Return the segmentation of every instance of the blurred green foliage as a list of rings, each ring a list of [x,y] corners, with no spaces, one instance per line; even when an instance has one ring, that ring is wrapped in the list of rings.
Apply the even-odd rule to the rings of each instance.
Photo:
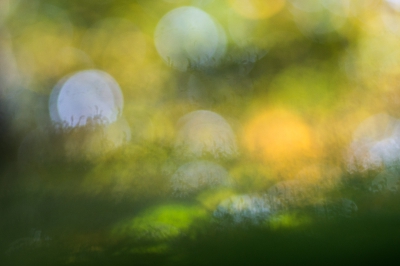
[[[400,69],[397,47],[400,43],[398,25],[400,14],[388,1],[347,2],[341,1],[274,1],[153,0],[117,1],[0,0],[0,109],[2,159],[0,173],[0,259],[8,265],[65,264],[74,265],[149,264],[159,265],[254,264],[260,262],[281,265],[315,262],[321,264],[329,262],[346,264],[380,262],[383,257],[395,258],[398,241],[399,192],[382,189],[388,180],[374,180],[388,170],[384,164],[372,169],[348,171],[348,154],[354,131],[364,118],[383,112],[399,118],[398,84]],[[120,85],[124,98],[121,120],[105,127],[100,125],[73,128],[54,124],[50,119],[48,107],[49,95],[58,82],[72,73],[86,69],[100,69],[112,75]],[[162,59],[154,44],[154,32],[160,18],[173,8],[194,5],[210,14],[226,33],[226,52],[218,65],[200,68],[191,60],[187,72],[178,71]],[[235,132],[239,155],[216,157],[210,152],[190,159],[178,151],[175,144],[181,125],[177,125],[180,118],[195,110],[209,110],[222,116]],[[213,214],[221,202],[237,195],[264,196],[282,180],[297,187],[279,186],[278,197],[269,201],[268,219],[260,226],[249,225],[220,228]],[[206,178],[195,179],[207,189],[186,197],[173,197],[170,179],[179,167],[197,160],[209,160],[225,169],[232,180],[232,188],[208,187]],[[249,215],[256,211],[239,202],[232,211]],[[129,140],[123,141],[117,123],[126,124],[130,130]],[[398,187],[398,170],[390,173],[390,188]],[[201,125],[194,128],[199,137],[213,135]],[[256,9],[240,8],[243,3],[258,5]],[[270,118],[269,114],[284,114],[281,119]],[[307,4],[312,2],[315,7],[306,12]],[[275,206],[290,206],[277,211]]]

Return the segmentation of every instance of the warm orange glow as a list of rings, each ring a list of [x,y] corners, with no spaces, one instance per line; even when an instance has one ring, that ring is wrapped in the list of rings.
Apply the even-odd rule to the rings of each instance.
[[[248,151],[267,162],[290,161],[294,159],[303,158],[315,154],[312,136],[309,127],[297,116],[285,110],[271,110],[263,113],[252,120],[246,127],[244,137],[244,145]]]
[[[245,18],[254,19],[264,19],[270,17],[275,14],[283,8],[286,0],[230,0],[231,7],[239,14]]]

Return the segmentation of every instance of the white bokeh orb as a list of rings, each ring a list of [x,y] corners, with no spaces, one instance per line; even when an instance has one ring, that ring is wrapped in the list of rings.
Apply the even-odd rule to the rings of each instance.
[[[231,127],[223,117],[213,112],[205,110],[199,110],[190,113],[182,117],[178,122],[178,132],[175,143],[175,149],[185,157],[190,157],[199,158],[205,155],[210,155],[215,158],[222,158],[231,157],[237,154],[237,149],[236,138]]]
[[[63,79],[55,86],[50,96],[49,107],[51,120],[55,123],[59,123],[71,127],[84,126],[89,123],[109,124],[117,120],[121,113],[123,108],[123,96],[120,88],[117,82],[108,74],[102,71],[96,70],[85,70]]]
[[[350,145],[347,156],[347,164],[349,172],[363,171],[380,168],[381,167],[388,167],[400,161],[400,120],[384,113],[382,113],[370,117],[361,123],[354,133],[352,142]]]
[[[220,187],[227,187],[231,185],[231,179],[227,171],[221,166],[215,163],[207,161],[195,161],[182,165],[173,175],[170,181],[174,196],[183,197],[199,192],[204,189]]]
[[[155,45],[158,52],[165,62],[175,68],[181,71],[185,71],[189,68],[202,68],[212,66],[225,53],[226,37],[222,28],[213,19],[210,15],[200,9],[195,7],[186,6],[174,9],[162,17],[157,26],[155,32]]]
[[[264,197],[255,196],[251,195],[238,195],[227,199],[221,202],[213,213],[213,217],[217,223],[228,226],[255,225],[261,224],[266,221],[270,217],[273,212],[268,200]]]
[[[386,0],[385,2],[391,7],[397,11],[400,11],[400,0]]]
[[[400,1],[398,0],[386,0],[386,5],[383,5],[381,12],[381,14],[382,20],[386,28],[390,34],[393,34],[399,36],[400,34],[400,28],[399,24],[400,18]]]

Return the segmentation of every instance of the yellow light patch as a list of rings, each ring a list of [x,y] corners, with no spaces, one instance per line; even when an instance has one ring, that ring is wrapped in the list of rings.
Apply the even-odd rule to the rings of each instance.
[[[237,13],[246,18],[253,19],[264,19],[270,17],[279,12],[283,8],[285,4],[285,0],[230,0],[229,2],[231,6]]]
[[[184,233],[188,233],[188,231],[195,221],[203,219],[208,216],[206,210],[199,206],[178,204],[166,204],[151,209],[132,219],[118,224],[112,232],[112,235],[116,237],[131,237],[138,240],[163,241],[176,237]]]
[[[216,190],[206,191],[200,194],[197,198],[198,201],[208,210],[214,211],[220,202],[236,194],[234,192],[232,189],[224,188]]]
[[[311,223],[312,221],[310,217],[306,216],[300,216],[296,214],[291,213],[287,213],[285,214],[277,215],[273,217],[269,220],[270,227],[275,230],[279,229],[288,228],[294,228],[307,225]]]
[[[261,157],[264,161],[271,162],[286,161],[297,158],[305,157],[309,157],[315,154],[314,143],[311,130],[300,118],[286,110],[280,109],[276,109],[270,111],[264,112],[257,116],[249,122],[245,130],[244,139],[244,144],[247,150],[258,157]]]

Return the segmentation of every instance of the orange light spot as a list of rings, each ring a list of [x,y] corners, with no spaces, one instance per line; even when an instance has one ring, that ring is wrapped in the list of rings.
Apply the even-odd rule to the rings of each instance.
[[[264,161],[273,162],[285,162],[294,160],[300,158],[308,157],[316,153],[315,152],[311,131],[308,126],[297,116],[285,110],[273,110],[271,111],[265,112],[253,119],[246,127],[244,135],[244,144],[247,150],[254,155],[261,157]]]

